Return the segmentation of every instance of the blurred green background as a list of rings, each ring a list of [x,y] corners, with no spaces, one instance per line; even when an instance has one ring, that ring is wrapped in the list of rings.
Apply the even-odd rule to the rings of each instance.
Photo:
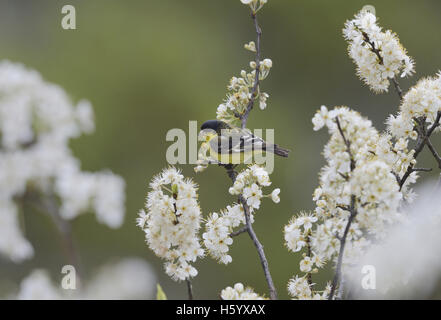
[[[143,206],[149,180],[165,166],[165,152],[170,143],[165,140],[166,132],[172,128],[181,128],[188,132],[188,120],[204,121],[215,117],[216,107],[224,99],[228,80],[247,66],[252,57],[242,46],[255,37],[248,9],[237,0],[210,1],[204,0],[112,0],[33,1],[0,0],[0,58],[23,63],[39,71],[46,80],[61,85],[75,101],[87,97],[95,107],[96,133],[72,141],[71,145],[84,170],[96,171],[106,167],[123,176],[127,184],[127,209],[124,227],[115,231],[97,223],[93,215],[82,215],[73,222],[73,230],[86,275],[92,274],[96,266],[119,257],[142,256],[154,266],[162,286],[170,298],[186,298],[185,284],[174,282],[164,275],[162,263],[145,245],[142,231],[134,225],[137,212]],[[270,94],[266,111],[253,110],[248,123],[249,128],[275,128],[275,138],[278,143],[293,150],[289,159],[276,159],[273,185],[281,188],[281,202],[277,205],[265,200],[256,218],[255,229],[265,249],[280,298],[287,298],[286,285],[289,278],[297,273],[300,255],[289,253],[284,246],[282,229],[295,212],[314,209],[311,195],[317,184],[317,174],[324,162],[321,151],[328,138],[326,131],[316,133],[312,129],[311,118],[320,105],[348,105],[370,118],[378,129],[382,129],[387,115],[397,110],[398,100],[395,92],[376,96],[356,78],[353,65],[346,53],[347,46],[341,35],[342,25],[367,3],[375,6],[382,26],[396,31],[410,55],[415,58],[417,75],[400,82],[405,90],[422,76],[433,75],[441,68],[439,39],[441,2],[436,0],[349,1],[345,0],[317,1],[270,0],[260,14],[260,22],[263,32],[262,46],[263,56],[273,59],[274,66],[270,75],[261,87]],[[227,266],[221,265],[209,258],[197,262],[198,275],[194,281],[195,298],[216,299],[221,289],[240,281],[255,288],[258,293],[266,293],[267,289],[256,251],[250,239],[245,234],[236,238],[232,250],[233,263]],[[36,256],[31,261],[17,265],[0,260],[0,295],[11,289],[34,267],[49,269],[54,280],[61,277],[60,271],[64,261],[56,230],[49,219],[29,210],[26,215],[26,235],[36,248]],[[214,166],[199,175],[194,174],[192,165],[183,165],[184,173],[194,178],[200,186],[200,201],[204,215],[223,208],[235,200],[227,193],[230,182],[223,169]],[[77,18],[77,30],[61,29],[61,7],[66,4],[75,5]],[[313,278],[318,284],[329,279],[331,274],[326,272]],[[435,167],[427,156],[422,165]]]

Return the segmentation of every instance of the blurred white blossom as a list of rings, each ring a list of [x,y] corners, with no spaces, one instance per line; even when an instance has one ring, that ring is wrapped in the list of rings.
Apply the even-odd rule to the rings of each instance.
[[[114,263],[110,263],[100,267],[94,276],[78,288],[74,290],[65,290],[61,288],[60,284],[55,284],[47,272],[43,270],[34,270],[21,282],[19,291],[15,298],[22,300],[42,300],[77,299],[152,299],[154,295],[156,282],[156,277],[152,269],[148,263],[141,259],[137,258],[127,258]]]
[[[73,155],[69,147],[69,139],[77,137],[84,133],[91,133],[94,129],[93,109],[88,101],[81,101],[75,106],[61,87],[45,82],[38,72],[25,68],[22,64],[0,61],[0,222],[0,253],[17,262],[31,257],[33,253],[32,247],[22,234],[18,221],[19,210],[17,204],[25,199],[27,193],[36,194],[41,197],[53,196],[59,204],[61,218],[70,219],[91,210],[96,212],[98,221],[114,228],[121,226],[124,216],[125,184],[122,178],[109,172],[97,173],[81,172],[80,163]]]

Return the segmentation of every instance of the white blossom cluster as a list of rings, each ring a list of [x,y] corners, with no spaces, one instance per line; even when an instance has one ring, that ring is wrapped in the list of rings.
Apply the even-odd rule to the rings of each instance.
[[[395,138],[416,139],[418,133],[414,131],[415,123],[415,119],[423,119],[429,127],[432,126],[436,119],[439,112],[441,112],[441,72],[439,72],[436,77],[431,77],[422,79],[404,95],[398,115],[396,116],[391,115],[387,120],[388,130]],[[434,130],[439,131],[439,126]]]
[[[215,212],[209,216],[205,225],[205,231],[202,236],[204,240],[204,245],[211,257],[217,260],[221,263],[226,264],[232,262],[232,257],[228,254],[229,250],[229,246],[233,244],[233,239],[231,234],[235,228],[242,224],[245,224],[245,217],[243,208],[241,204],[235,204],[232,206],[227,206],[226,210],[221,211],[219,214]],[[251,215],[250,219],[254,220],[253,216]]]
[[[312,289],[315,284],[308,282],[307,276],[299,277],[297,275],[289,281],[288,286],[288,293],[294,298],[300,300],[325,300],[328,298],[331,288],[329,284],[326,286],[325,290],[321,291],[315,291]]]
[[[233,125],[239,126],[240,120],[240,116],[244,114],[252,98],[252,90],[255,84],[256,72],[256,61],[251,61],[250,66],[253,71],[249,72],[242,70],[239,77],[232,77],[228,86],[228,93],[224,102],[217,107],[217,119]],[[272,61],[269,59],[265,59],[259,63],[259,81],[263,80],[267,77],[272,66]],[[258,99],[260,109],[262,110],[267,107],[267,100],[269,96],[268,94],[259,90],[255,99]],[[255,42],[251,42],[244,46],[251,51],[255,50]]]
[[[279,196],[280,190],[279,188],[274,189],[270,195],[264,195],[262,191],[262,187],[267,187],[271,185],[271,183],[268,172],[262,167],[254,164],[250,166],[244,170],[237,176],[235,181],[233,185],[229,190],[230,194],[235,195],[242,194],[243,197],[252,210],[260,208],[261,200],[264,197],[270,197],[277,204],[280,200]]]
[[[199,233],[201,218],[201,211],[197,199],[197,185],[190,179],[184,178],[180,171],[173,167],[171,167],[162,171],[159,175],[155,176],[150,184],[152,190],[147,194],[146,211],[142,209],[137,220],[137,225],[144,230],[148,246],[154,251],[157,256],[166,260],[165,267],[166,273],[176,281],[188,279],[197,275],[197,271],[190,263],[195,262],[197,258],[203,257],[204,251],[201,247],[199,240]]]
[[[313,200],[317,206],[312,214],[302,214],[292,220],[284,229],[287,248],[295,253],[307,247],[307,252],[300,263],[300,271],[307,273],[303,278],[296,277],[289,283],[289,291],[293,298],[314,298],[316,294],[311,283],[305,282],[309,275],[318,271],[317,268],[321,268],[326,260],[336,261],[340,247],[340,240],[343,236],[351,214],[356,213],[348,230],[344,255],[345,265],[357,260],[373,239],[382,239],[386,234],[386,227],[402,219],[399,210],[403,196],[396,177],[405,171],[411,160],[413,153],[407,151],[407,143],[400,141],[393,145],[389,135],[380,135],[368,120],[346,107],[339,107],[329,111],[323,105],[313,118],[314,130],[327,126],[331,137],[324,149],[324,155],[327,163],[320,173],[320,185],[314,192]]]
[[[265,300],[266,298],[255,293],[253,289],[249,287],[243,287],[245,286],[241,283],[237,283],[232,287],[228,287],[222,290],[221,293],[221,299],[224,300]]]
[[[149,264],[138,258],[126,258],[115,263],[107,264],[101,267],[95,276],[75,290],[63,290],[61,286],[53,283],[49,275],[45,270],[39,269],[32,271],[26,278],[22,280],[18,293],[11,295],[10,298],[22,300],[44,300],[77,299],[147,299],[153,297],[156,279],[154,274]],[[77,278],[76,285],[79,285]]]
[[[406,51],[400,43],[397,35],[390,30],[384,31],[377,24],[377,17],[372,13],[368,11],[364,10],[355,15],[354,19],[347,21],[343,30],[344,37],[349,43],[348,51],[349,55],[356,65],[358,75],[373,91],[378,92],[388,91],[391,79],[395,78],[399,74],[403,77],[414,74],[414,63],[411,57],[408,56]]]
[[[236,227],[246,224],[245,215],[242,204],[234,204],[228,207],[219,213],[212,213],[208,218],[205,227],[205,231],[203,235],[204,244],[209,254],[221,263],[226,264],[232,262],[232,257],[228,254],[229,250],[229,246],[233,244],[233,239],[231,235]],[[280,200],[279,196],[280,190],[279,188],[274,189],[271,194],[264,195],[262,189],[264,187],[270,186],[271,182],[268,174],[263,167],[256,165],[251,165],[246,169],[239,173],[233,185],[229,190],[230,194],[235,195],[241,195],[248,205],[250,210],[250,222],[254,223],[254,217],[253,213],[260,208],[261,200],[264,197],[269,197],[277,204]]]
[[[33,247],[24,236],[19,226],[18,216],[20,212],[18,204],[31,197],[45,198],[54,197],[62,218],[71,219],[90,210],[95,211],[99,221],[113,228],[119,227],[123,223],[125,197],[124,192],[125,184],[122,178],[109,172],[97,173],[81,172],[80,163],[73,155],[69,147],[69,139],[77,137],[84,133],[91,133],[94,129],[93,109],[88,101],[81,101],[75,106],[63,89],[56,85],[45,82],[37,71],[26,69],[23,65],[3,60],[0,64],[0,253],[8,257],[13,261],[20,262],[33,256]]]

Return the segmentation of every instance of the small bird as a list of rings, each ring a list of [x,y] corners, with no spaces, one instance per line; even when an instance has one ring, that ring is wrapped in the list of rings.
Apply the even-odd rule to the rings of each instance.
[[[288,157],[290,150],[280,147],[275,144],[268,143],[260,137],[254,135],[247,129],[243,129],[231,126],[223,121],[215,120],[208,120],[202,124],[200,134],[204,135],[206,143],[209,143],[210,157],[211,158],[223,164],[237,164],[244,163],[251,159],[252,157],[266,152],[270,152],[279,156]]]

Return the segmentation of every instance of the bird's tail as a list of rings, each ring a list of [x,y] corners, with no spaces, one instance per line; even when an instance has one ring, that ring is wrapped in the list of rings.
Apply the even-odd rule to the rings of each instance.
[[[276,144],[270,144],[272,145],[268,145],[265,147],[265,151],[268,151],[273,153],[279,156],[284,157],[288,157],[289,153],[292,150],[286,149],[281,147]]]

